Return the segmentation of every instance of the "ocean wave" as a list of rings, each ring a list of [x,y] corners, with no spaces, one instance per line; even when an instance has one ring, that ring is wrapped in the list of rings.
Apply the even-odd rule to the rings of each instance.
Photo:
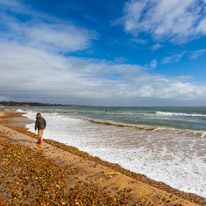
[[[180,116],[195,117],[206,117],[206,114],[202,114],[192,113],[193,114],[185,113],[181,113],[169,112],[165,112],[157,111],[156,114],[162,116]]]
[[[137,125],[121,123],[114,122],[110,121],[106,121],[91,119],[87,118],[87,120],[93,123],[98,124],[107,125],[109,126],[124,127],[132,128],[141,131],[146,131],[159,132],[163,132],[177,134],[181,134],[187,136],[187,135],[192,136],[203,138],[205,138],[206,136],[206,132],[204,131],[200,131],[186,130],[173,128],[167,127],[155,127],[144,125]]]
[[[25,113],[25,111],[21,109],[17,109],[16,111],[20,113]]]

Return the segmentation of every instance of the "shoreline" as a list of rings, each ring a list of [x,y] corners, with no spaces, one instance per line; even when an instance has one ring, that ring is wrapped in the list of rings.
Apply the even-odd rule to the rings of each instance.
[[[119,165],[110,163],[102,160],[96,157],[93,157],[84,152],[79,151],[78,149],[73,147],[67,146],[61,143],[50,140],[44,140],[45,144],[49,143],[49,145],[52,145],[61,150],[69,153],[78,157],[82,159],[80,162],[85,162],[89,161],[101,168],[101,167],[105,167],[113,171],[109,176],[110,179],[115,179],[116,176],[121,176],[121,174],[124,178],[123,179],[131,178],[133,180],[132,181],[140,183],[147,187],[147,191],[149,187],[156,191],[162,191],[162,193],[167,193],[169,194],[173,197],[171,198],[176,197],[178,199],[182,199],[186,201],[190,201],[190,202],[192,206],[192,202],[200,205],[206,202],[206,199],[190,193],[181,192],[172,188],[167,185],[163,183],[151,180],[145,176],[140,174],[137,174],[128,170],[121,168]],[[8,127],[22,133],[27,135],[33,138],[35,138],[36,135],[32,133],[27,131],[27,130],[23,124],[25,124],[24,120],[22,125],[23,126],[12,126],[12,122],[14,123],[12,119],[12,118],[16,117],[17,118],[27,118],[22,116],[22,113],[17,113],[13,112],[11,113],[7,113],[7,116],[5,116],[1,117],[1,119],[0,124]],[[167,197],[167,201],[172,199]],[[164,202],[163,198],[161,201]],[[132,192],[134,189],[133,187]],[[1,120],[4,119],[3,121]],[[111,188],[110,191],[111,193]]]
[[[138,131],[149,131],[159,133],[164,132],[172,134],[179,134],[191,136],[197,138],[206,138],[206,131],[202,129],[202,131],[199,127],[199,129],[189,128],[174,127],[167,125],[161,125],[137,124],[129,123],[118,121],[107,119],[101,119],[89,117],[88,116],[74,115],[72,113],[68,114],[73,118],[82,119],[90,122],[96,124],[109,126],[113,126],[121,128],[130,128],[134,129]],[[59,113],[62,115],[70,112],[62,112],[64,113]],[[195,115],[193,114],[187,114],[190,116]],[[23,113],[25,112],[21,110],[21,111],[18,112]],[[47,112],[50,113],[52,112]]]

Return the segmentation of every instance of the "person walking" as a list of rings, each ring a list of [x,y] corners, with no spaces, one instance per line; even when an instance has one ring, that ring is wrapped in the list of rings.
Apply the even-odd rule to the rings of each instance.
[[[37,113],[36,117],[35,128],[35,132],[38,128],[38,136],[39,140],[38,140],[37,144],[42,144],[44,130],[46,127],[46,120],[42,117],[41,113]]]

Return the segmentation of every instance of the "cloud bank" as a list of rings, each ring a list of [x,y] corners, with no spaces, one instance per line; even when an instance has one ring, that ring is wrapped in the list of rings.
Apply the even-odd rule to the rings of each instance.
[[[0,47],[4,51],[0,56],[0,76],[3,77],[0,82],[0,91],[2,99],[12,99],[38,101],[44,101],[70,103],[83,103],[88,101],[92,104],[100,104],[108,100],[113,104],[124,104],[136,105],[142,99],[152,101],[152,99],[158,99],[166,102],[172,99],[175,101],[191,101],[202,98],[206,99],[205,93],[206,87],[204,86],[181,82],[180,79],[170,79],[160,75],[149,74],[146,69],[138,65],[120,64],[113,64],[109,62],[71,57],[66,57],[59,55],[53,54],[39,48],[33,48],[15,43],[8,42],[6,43],[0,43]]]

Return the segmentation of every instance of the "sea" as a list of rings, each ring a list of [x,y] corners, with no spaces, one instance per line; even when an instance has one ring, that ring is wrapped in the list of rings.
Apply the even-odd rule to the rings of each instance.
[[[22,107],[16,111],[26,112],[25,116],[35,121],[36,113],[41,112],[47,123],[47,127],[45,131],[44,138],[58,141],[67,145],[73,146],[92,155],[100,158],[109,162],[116,163],[128,170],[146,175],[150,179],[163,182],[172,187],[181,191],[192,193],[206,198],[206,107],[117,107],[67,106],[60,106],[54,107],[51,106],[47,107]],[[34,132],[34,123],[25,125],[32,132]]]

